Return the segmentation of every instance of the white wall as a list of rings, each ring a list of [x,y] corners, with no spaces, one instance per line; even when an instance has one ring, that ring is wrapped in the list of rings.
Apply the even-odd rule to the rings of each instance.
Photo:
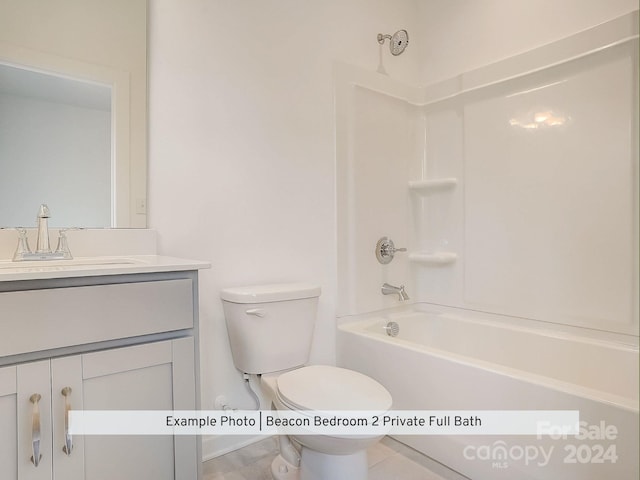
[[[318,283],[323,288],[311,362],[333,363],[336,293],[334,108],[333,101],[333,61],[338,60],[376,70],[379,52],[376,35],[406,28],[411,32],[415,1],[334,0],[310,3],[293,0],[232,2],[203,0],[182,1],[155,0],[150,3],[149,226],[158,230],[160,253],[211,261],[213,269],[202,272],[200,289],[202,337],[201,367],[203,408],[212,408],[217,395],[225,395],[233,407],[250,408],[254,405],[232,363],[219,294],[220,288],[255,283],[299,280]],[[385,51],[385,67],[391,76],[408,81],[417,75],[417,49],[409,48],[401,57],[392,57]],[[241,441],[233,436],[205,444],[205,454]]]
[[[423,0],[418,2],[419,35],[414,36],[422,53],[420,83],[430,84],[546,44],[612,19],[639,8],[638,0],[473,0]]]

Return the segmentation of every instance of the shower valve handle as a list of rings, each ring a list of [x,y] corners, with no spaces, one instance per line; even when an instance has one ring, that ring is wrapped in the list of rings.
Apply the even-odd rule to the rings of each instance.
[[[375,251],[377,260],[382,264],[386,264],[390,263],[393,259],[396,252],[405,252],[408,250],[405,248],[396,248],[393,241],[387,237],[383,237],[378,240],[376,247],[376,251]]]

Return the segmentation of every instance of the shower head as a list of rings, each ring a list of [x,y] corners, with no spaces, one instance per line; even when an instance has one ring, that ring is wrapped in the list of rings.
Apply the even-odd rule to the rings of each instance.
[[[405,30],[399,30],[392,35],[388,35],[378,34],[377,37],[378,43],[382,45],[386,39],[390,39],[390,51],[392,55],[397,56],[403,53],[408,45],[409,41],[408,32]]]

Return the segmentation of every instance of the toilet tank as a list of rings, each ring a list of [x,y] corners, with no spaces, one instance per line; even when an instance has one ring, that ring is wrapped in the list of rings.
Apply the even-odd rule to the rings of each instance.
[[[221,295],[233,359],[237,369],[243,372],[260,374],[288,369],[303,365],[308,361],[315,324],[320,287],[308,284],[296,283],[251,286],[225,289],[221,291]]]

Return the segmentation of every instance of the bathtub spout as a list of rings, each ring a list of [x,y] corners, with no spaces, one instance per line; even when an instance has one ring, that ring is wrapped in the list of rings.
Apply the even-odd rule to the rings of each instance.
[[[382,286],[381,291],[383,295],[398,294],[398,300],[401,301],[409,300],[409,297],[405,290],[404,284],[399,287],[394,286],[387,283],[384,283]]]

